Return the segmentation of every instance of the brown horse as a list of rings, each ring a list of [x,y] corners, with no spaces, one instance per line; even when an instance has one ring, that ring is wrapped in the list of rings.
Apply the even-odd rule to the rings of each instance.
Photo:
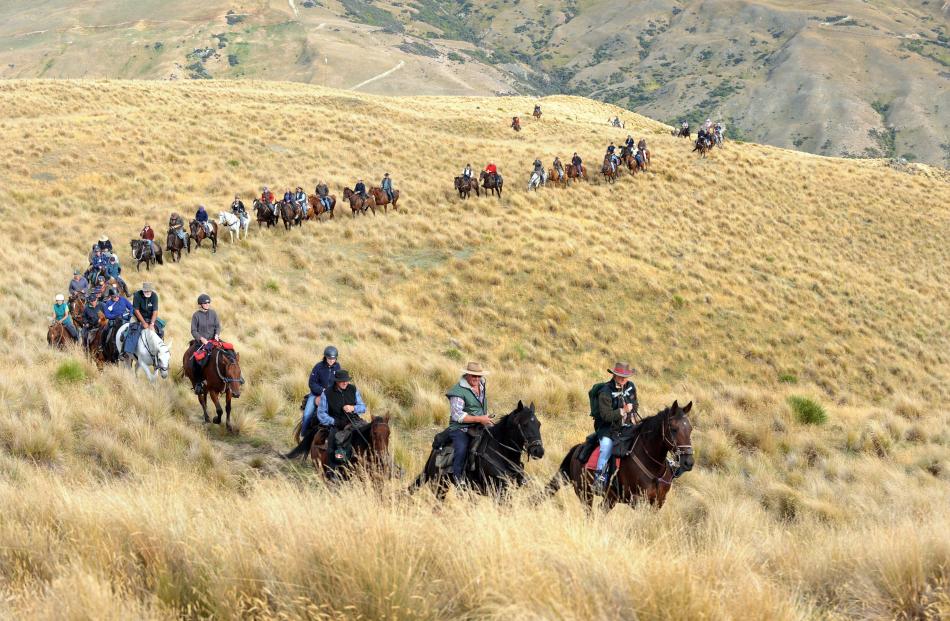
[[[691,133],[688,127],[684,128],[676,129],[671,130],[671,136],[676,137],[681,137],[689,139],[691,138]]]
[[[100,311],[98,325],[88,336],[88,341],[82,344],[87,353],[96,363],[98,368],[101,370],[106,362],[105,351],[105,336],[107,331],[108,321]]]
[[[691,441],[691,424],[687,415],[692,407],[692,402],[681,408],[675,400],[672,406],[643,421],[623,434],[615,446],[611,460],[619,461],[608,485],[603,504],[604,510],[610,510],[618,501],[634,505],[639,499],[646,499],[651,505],[662,506],[675,476],[692,469],[694,462]],[[569,450],[556,474],[547,487],[547,494],[555,494],[565,482],[570,481],[577,495],[589,509],[593,503],[592,485],[595,472],[578,458],[585,444],[577,444]],[[675,472],[667,460],[667,452],[673,452],[679,460]],[[594,456],[590,455],[590,461],[594,461]]]
[[[582,180],[586,181],[588,180],[587,176],[586,167],[581,163],[579,175],[575,166],[571,165],[567,166],[566,171],[568,181],[578,181]]]
[[[82,314],[85,308],[85,299],[81,291],[71,295],[69,299],[69,313],[74,325],[81,325]]]
[[[195,240],[197,248],[201,248],[201,242],[205,239],[210,239],[212,246],[212,253],[216,253],[218,235],[218,227],[217,223],[213,221],[208,221],[212,231],[210,235],[206,231],[205,227],[200,224],[197,220],[192,220],[190,224],[190,232],[191,238]]]
[[[67,345],[77,342],[75,340],[63,324],[59,322],[54,322],[49,327],[47,336],[48,346],[63,350]]]
[[[176,232],[170,229],[167,234],[166,243],[166,250],[170,252],[170,256],[174,262],[179,262],[181,259],[181,250],[185,248],[190,255],[191,236],[188,236],[184,239],[178,236]]]
[[[338,468],[334,474],[340,478],[350,478],[356,474],[365,473],[372,479],[379,480],[393,476],[393,462],[389,450],[390,428],[390,417],[375,416],[370,423],[353,428],[352,440],[353,454],[349,463],[344,467]],[[327,479],[331,478],[328,451],[328,434],[326,428],[321,428],[317,433],[311,446],[310,455],[316,469]]]
[[[497,195],[500,199],[503,186],[503,178],[498,174],[492,175],[485,171],[480,172],[480,178],[482,182],[482,186],[486,192],[486,195],[490,190],[493,196],[497,191]]]
[[[540,120],[542,114],[540,106],[535,106],[532,115],[534,118]]]
[[[635,158],[632,154],[629,152],[621,156],[621,160],[624,166],[627,168],[631,175],[635,175],[639,168],[639,166]]]
[[[253,204],[257,220],[258,226],[269,228],[278,224],[279,217],[274,211],[271,204],[266,204],[260,200],[255,198]]]
[[[344,199],[349,201],[354,219],[358,212],[364,214],[365,214],[367,210],[371,209],[374,216],[376,215],[376,204],[372,195],[370,195],[365,199],[347,187],[345,187],[343,193]]]
[[[163,264],[162,249],[158,244],[154,244],[154,253],[150,250],[148,240],[142,239],[132,239],[130,243],[133,258],[136,262],[136,271],[139,271],[141,263],[145,263],[148,272],[153,263]]]
[[[394,209],[397,210],[397,205],[400,195],[400,190],[393,190],[393,199],[390,201],[389,197],[383,189],[379,187],[372,187],[369,191],[369,193],[373,198],[377,206],[382,206],[385,214],[387,211],[387,205],[391,203]]]
[[[336,205],[336,200],[335,195],[327,195],[331,207],[328,210],[318,196],[312,194],[308,196],[308,201],[310,208],[308,212],[307,219],[320,220],[320,216],[325,213],[329,213],[329,219],[333,220],[334,209]]]
[[[567,186],[568,179],[565,168],[564,173],[563,175],[558,173],[557,169],[552,167],[548,171],[547,183],[552,184],[556,187],[562,187],[562,188]]]
[[[471,177],[466,178],[461,176],[454,177],[454,184],[455,188],[459,193],[460,199],[466,199],[473,190],[477,196],[480,196],[479,185],[478,181]]]
[[[516,116],[517,117],[512,117],[511,127],[514,131],[519,132],[521,131],[521,127],[520,118]]]
[[[605,179],[609,183],[613,183],[617,180],[618,176],[619,169],[615,170],[611,164],[609,156],[604,159],[602,169],[602,173]]]
[[[302,211],[299,205],[296,204],[291,201],[285,201],[281,200],[279,204],[279,212],[286,230],[290,230],[291,226],[302,226]]]
[[[203,411],[204,422],[210,423],[207,408],[207,398],[209,394],[215,407],[216,415],[213,422],[220,425],[222,417],[222,408],[219,401],[219,394],[224,393],[226,397],[226,427],[228,431],[232,430],[230,423],[232,407],[232,398],[240,398],[242,386],[245,382],[242,376],[239,363],[241,355],[232,349],[227,349],[223,346],[214,344],[204,365],[200,370],[202,379],[205,383],[205,391],[197,397]],[[183,356],[182,367],[182,374],[194,383],[194,371],[191,362],[194,353],[200,346],[200,341],[192,341]]]
[[[706,158],[709,151],[711,151],[713,144],[710,140],[698,137],[694,144],[693,152],[699,151],[702,158]]]

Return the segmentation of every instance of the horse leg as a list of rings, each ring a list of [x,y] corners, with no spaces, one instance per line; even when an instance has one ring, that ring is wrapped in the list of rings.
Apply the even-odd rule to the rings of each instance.
[[[232,407],[232,395],[229,389],[226,393],[226,403],[225,407],[226,415],[226,428],[229,432],[233,431],[230,423]]]
[[[214,417],[213,422],[216,424],[220,424],[222,419],[223,410],[220,404],[218,392],[209,389],[208,392],[215,407],[216,416]]]
[[[203,419],[204,423],[211,423],[207,410],[207,392],[206,392],[198,396],[199,402],[202,407],[203,413]]]

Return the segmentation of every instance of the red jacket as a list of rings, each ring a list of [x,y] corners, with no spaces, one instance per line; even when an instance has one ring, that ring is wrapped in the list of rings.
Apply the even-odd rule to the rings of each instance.
[[[261,201],[265,203],[273,203],[274,201],[274,194],[270,191],[266,192],[264,192],[261,197]]]
[[[154,240],[155,237],[153,229],[149,226],[145,226],[141,232],[140,237],[147,240]]]
[[[485,171],[491,174],[496,174],[497,172],[497,167],[495,164],[492,163],[488,164]]]

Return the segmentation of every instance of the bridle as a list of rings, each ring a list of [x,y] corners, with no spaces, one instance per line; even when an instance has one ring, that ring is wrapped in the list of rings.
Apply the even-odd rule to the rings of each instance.
[[[139,340],[143,345],[146,351],[152,359],[152,366],[158,371],[167,373],[168,369],[167,365],[162,367],[159,356],[161,352],[161,346],[157,347],[155,351],[152,351],[149,346],[148,339],[144,334],[145,330],[143,330],[143,334],[140,335]]]
[[[217,375],[222,382],[227,392],[231,392],[231,383],[235,382],[242,385],[246,382],[241,375],[236,378],[223,375],[221,371],[220,360],[223,350],[221,349],[215,349],[215,370]],[[236,355],[232,353],[224,353],[225,357],[229,360],[230,363],[237,364]]]
[[[660,476],[654,474],[634,453],[637,444],[642,436],[638,435],[627,454],[641,470],[655,482],[661,482],[671,486],[673,475],[672,471],[669,479],[664,479],[663,475],[669,466],[669,464],[655,458],[647,452],[644,453],[652,462],[661,467]],[[680,445],[676,443],[675,438],[670,438],[669,427],[669,415],[664,417],[661,430],[661,435],[663,442],[676,456],[678,462],[684,455],[693,455],[693,448],[691,444]]]

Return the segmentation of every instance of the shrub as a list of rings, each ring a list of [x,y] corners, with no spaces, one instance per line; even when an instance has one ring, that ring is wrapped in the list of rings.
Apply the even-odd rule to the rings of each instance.
[[[74,383],[86,380],[86,372],[81,362],[71,359],[60,364],[55,373],[55,378],[59,381],[65,383]]]
[[[796,396],[790,396],[787,400],[797,419],[800,423],[817,425],[824,424],[827,420],[827,414],[824,408],[818,403],[806,397]]]
[[[787,371],[786,373],[780,373],[778,377],[779,382],[783,383],[792,384],[797,384],[798,380],[796,375]]]

